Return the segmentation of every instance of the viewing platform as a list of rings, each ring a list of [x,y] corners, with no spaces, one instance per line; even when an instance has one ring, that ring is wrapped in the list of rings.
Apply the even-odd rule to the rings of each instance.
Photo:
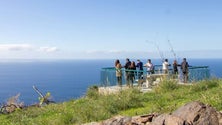
[[[178,74],[173,74],[172,69],[172,67],[170,67],[169,72],[166,74],[163,73],[162,69],[162,65],[155,65],[155,69],[154,74],[150,74],[148,73],[146,68],[144,66],[144,70],[127,70],[124,68],[121,69],[122,75],[122,87],[118,86],[116,75],[116,71],[115,67],[110,67],[102,68],[101,71],[100,79],[101,83],[100,87],[100,91],[102,91],[102,93],[110,93],[121,90],[126,88],[130,88],[126,85],[126,71],[134,73],[134,79],[132,84],[136,87],[140,87],[141,89],[141,91],[147,91],[151,90],[151,88],[161,82],[162,80],[167,79],[172,79],[178,82],[178,84],[183,84],[183,76],[179,66],[178,69]],[[190,66],[189,69],[188,80],[186,84],[191,84],[198,81],[208,79],[210,78],[210,70],[208,66]],[[139,74],[142,74],[142,77],[140,78],[139,79]]]

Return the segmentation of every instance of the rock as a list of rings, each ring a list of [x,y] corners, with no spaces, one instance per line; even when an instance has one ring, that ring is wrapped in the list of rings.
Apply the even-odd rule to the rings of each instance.
[[[219,121],[219,125],[222,125],[222,113],[221,112],[217,112],[217,116]]]
[[[155,118],[154,119],[150,125],[191,125],[189,124],[183,119],[182,119],[179,117],[167,114],[163,114]]]
[[[115,117],[102,122],[100,125],[131,125],[131,123],[132,117],[121,116],[117,116]]]
[[[217,111],[212,107],[208,105],[203,104],[202,102],[195,101],[187,104],[179,108],[171,114],[160,114],[162,115],[156,114],[150,114],[138,116],[131,117],[121,116],[117,116],[107,120],[97,123],[89,123],[84,125],[222,125],[222,113],[218,111]]]
[[[155,117],[159,114],[150,114],[146,115],[136,116],[132,117],[132,119],[131,123],[137,125],[141,125],[152,122],[153,117]]]
[[[216,110],[210,106],[209,106],[197,101],[195,101],[190,103],[189,103],[181,107],[172,113],[172,115],[179,117],[184,120],[193,125],[219,125],[219,123],[218,114]]]

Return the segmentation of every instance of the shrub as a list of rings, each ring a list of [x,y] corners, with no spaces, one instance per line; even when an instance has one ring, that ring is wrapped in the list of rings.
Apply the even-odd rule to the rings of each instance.
[[[126,90],[120,91],[119,93],[115,94],[108,95],[103,97],[103,105],[106,109],[106,110],[112,114],[115,114],[121,111],[123,111],[132,108],[139,107],[143,106],[143,97],[141,92],[137,89],[128,89]]]
[[[220,85],[218,80],[217,79],[213,79],[211,80],[204,80],[194,84],[191,89],[193,92],[204,91],[209,90],[207,89],[211,89],[215,87],[219,87],[219,85]]]
[[[179,86],[175,80],[165,80],[161,82],[160,81],[159,85],[154,88],[154,91],[157,93],[163,93],[171,91],[179,88]]]
[[[97,99],[99,97],[98,86],[94,85],[92,86],[90,86],[87,91],[86,93],[86,97],[94,99]]]

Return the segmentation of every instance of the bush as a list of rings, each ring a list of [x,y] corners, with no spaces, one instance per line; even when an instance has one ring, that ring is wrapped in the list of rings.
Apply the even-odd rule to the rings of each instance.
[[[154,88],[154,91],[157,93],[163,93],[171,91],[179,88],[179,86],[175,80],[165,80],[160,83],[159,84],[159,85]]]
[[[106,108],[107,112],[110,112],[110,114],[117,114],[118,112],[127,110],[127,109],[139,107],[143,106],[143,97],[141,92],[137,89],[126,89],[128,90],[123,90],[116,94],[107,95],[105,96],[101,96],[101,99],[99,100],[103,101],[103,106]]]
[[[215,87],[219,87],[219,85],[220,85],[218,80],[217,79],[213,79],[211,80],[204,80],[197,83],[192,86],[192,91],[194,92],[205,91],[209,89],[211,89]]]
[[[94,99],[97,99],[99,97],[98,86],[94,85],[92,86],[90,86],[87,91],[86,93],[86,97]]]

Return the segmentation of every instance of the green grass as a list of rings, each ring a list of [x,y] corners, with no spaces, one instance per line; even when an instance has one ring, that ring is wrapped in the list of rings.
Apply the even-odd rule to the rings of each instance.
[[[175,110],[179,107],[189,102],[194,101],[200,101],[204,103],[209,104],[214,107],[218,110],[222,110],[222,80],[218,79],[212,79],[210,80],[202,81],[195,83],[191,85],[181,85],[177,84],[173,81],[164,81],[156,87],[150,92],[146,93],[142,93],[135,88],[122,91],[117,94],[105,95],[101,95],[97,92],[98,88],[95,86],[89,88],[87,93],[85,97],[75,100],[71,100],[67,102],[56,104],[52,104],[39,108],[35,107],[31,107],[26,109],[18,110],[8,115],[0,114],[0,120],[2,125],[76,125],[95,121],[99,121],[107,119],[118,114],[123,115],[130,116],[139,115],[157,112],[160,113],[167,113],[171,112]]]

